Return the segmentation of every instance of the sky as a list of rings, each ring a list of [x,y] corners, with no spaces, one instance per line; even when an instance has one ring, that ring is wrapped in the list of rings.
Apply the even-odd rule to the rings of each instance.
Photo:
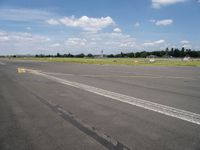
[[[68,53],[77,54],[82,53],[86,54],[90,53],[95,54],[99,54],[102,50],[106,54],[125,52],[147,51],[162,50],[168,47],[181,48],[183,47],[195,50],[200,50],[200,0],[0,0],[0,55],[29,54],[45,54]]]

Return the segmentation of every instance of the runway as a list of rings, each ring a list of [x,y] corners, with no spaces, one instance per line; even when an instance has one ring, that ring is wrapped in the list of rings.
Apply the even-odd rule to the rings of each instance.
[[[194,150],[200,149],[200,74],[200,67],[155,67],[94,65],[61,63],[39,62],[0,59],[0,127],[0,149],[49,149],[110,149],[156,150],[154,149],[179,150],[189,149]]]

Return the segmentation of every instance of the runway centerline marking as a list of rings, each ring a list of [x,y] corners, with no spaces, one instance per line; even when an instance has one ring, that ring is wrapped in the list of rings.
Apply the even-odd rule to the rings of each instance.
[[[5,63],[1,62],[0,61],[0,65],[7,65]]]
[[[56,73],[48,72],[44,72],[42,73],[53,75],[63,75],[70,76],[74,76],[74,74],[70,74],[62,73]]]
[[[112,77],[127,78],[161,78],[176,79],[192,79],[190,78],[185,77],[171,76],[156,76],[150,75],[152,76],[148,75],[81,75],[79,76],[88,77],[109,77],[114,78]]]
[[[188,77],[174,76],[163,76],[157,75],[159,76],[149,75],[118,75],[114,74],[116,75],[102,74],[98,75],[94,74],[88,75],[90,74],[72,74],[60,73],[46,72],[42,72],[49,75],[56,75],[71,76],[75,76],[88,77],[92,77],[107,78],[105,77],[111,78],[115,77],[116,78],[151,78],[149,79],[156,78],[158,79],[162,78],[175,79],[184,79],[195,80],[193,79]]]
[[[145,109],[149,110],[162,114],[176,118],[193,123],[199,125],[200,125],[200,114],[195,113],[188,111],[183,110],[168,106],[156,103],[141,99],[133,97],[118,93],[110,91],[95,87],[80,83],[67,80],[63,79],[53,76],[46,74],[40,71],[29,69],[27,69],[27,72],[44,77],[50,80],[66,85],[74,87],[80,89],[106,97],[122,102],[135,106]]]

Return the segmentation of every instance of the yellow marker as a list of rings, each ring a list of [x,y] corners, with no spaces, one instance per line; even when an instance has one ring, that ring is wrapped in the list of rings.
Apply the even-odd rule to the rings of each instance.
[[[20,73],[26,73],[26,69],[24,68],[17,68],[17,72]]]

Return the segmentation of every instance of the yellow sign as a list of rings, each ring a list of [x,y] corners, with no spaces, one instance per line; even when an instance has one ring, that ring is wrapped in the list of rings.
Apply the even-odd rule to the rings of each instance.
[[[26,73],[26,69],[24,68],[17,68],[17,72],[20,73]]]

